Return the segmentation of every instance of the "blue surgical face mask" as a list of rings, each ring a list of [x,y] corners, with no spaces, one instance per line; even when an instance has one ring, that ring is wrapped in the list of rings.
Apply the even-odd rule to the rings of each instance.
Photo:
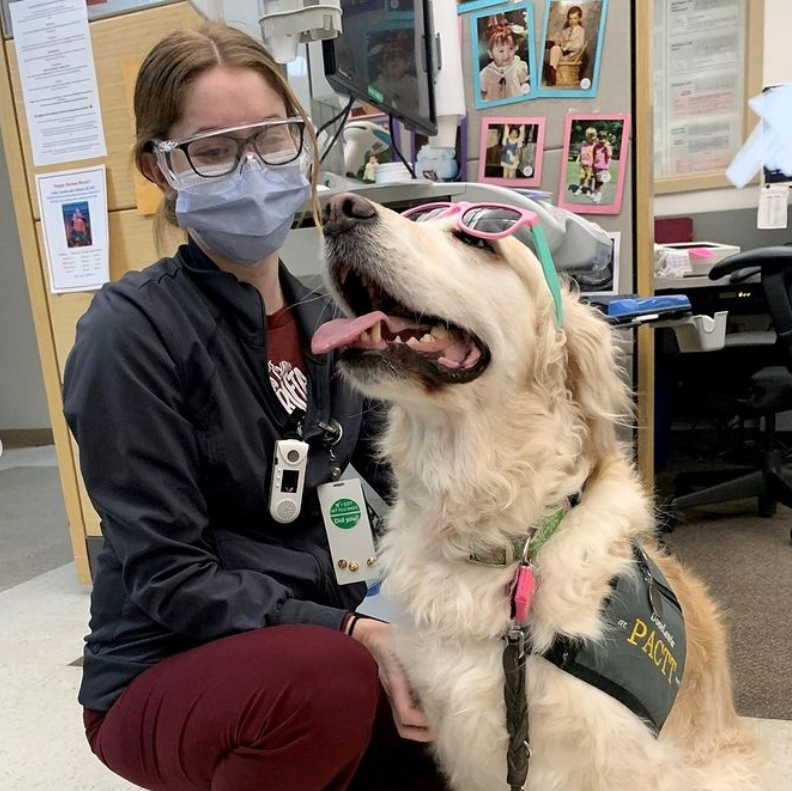
[[[200,185],[179,191],[176,202],[176,215],[180,226],[188,229],[209,249],[228,261],[244,265],[255,265],[282,247],[293,222],[294,216],[310,194],[310,185],[298,163],[274,168],[264,168],[252,156],[237,175],[215,181],[209,180]]]

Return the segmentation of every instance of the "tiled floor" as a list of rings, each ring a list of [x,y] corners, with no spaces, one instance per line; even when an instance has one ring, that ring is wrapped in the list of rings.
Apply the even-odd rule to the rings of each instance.
[[[89,592],[77,584],[73,564],[67,564],[0,593],[0,791],[129,791],[135,787],[111,774],[91,755],[82,733],[80,711],[75,701],[81,670],[70,664],[80,656],[88,618]],[[750,720],[760,737],[774,752],[772,779],[766,791],[788,791],[792,786],[792,721]],[[35,449],[31,451],[7,453],[0,457],[0,470],[12,465],[53,464],[52,449]]]

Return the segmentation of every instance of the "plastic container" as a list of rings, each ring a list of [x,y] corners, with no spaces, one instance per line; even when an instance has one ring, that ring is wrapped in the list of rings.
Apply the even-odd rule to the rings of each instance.
[[[704,315],[695,315],[676,323],[668,323],[675,332],[680,351],[684,353],[715,351],[723,349],[725,342],[728,311],[718,311],[712,317]]]
[[[376,165],[375,170],[375,183],[380,184],[410,182],[412,178],[406,166],[401,162],[396,162],[392,163],[385,163]]]

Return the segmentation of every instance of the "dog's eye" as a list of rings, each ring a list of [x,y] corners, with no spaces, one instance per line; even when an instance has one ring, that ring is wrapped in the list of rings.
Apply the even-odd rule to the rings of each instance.
[[[488,240],[470,235],[456,228],[452,233],[453,237],[458,240],[467,245],[482,249],[492,253],[496,252],[495,247]]]

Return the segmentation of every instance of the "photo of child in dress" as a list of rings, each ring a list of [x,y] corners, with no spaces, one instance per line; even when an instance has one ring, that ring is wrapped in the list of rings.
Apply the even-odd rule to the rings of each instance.
[[[535,187],[540,185],[544,129],[544,119],[517,118],[486,118],[482,121],[480,165],[479,181],[518,187]]]
[[[600,56],[600,37],[604,31],[604,17],[606,0],[548,0],[545,15],[544,41],[540,51],[543,57],[540,90],[553,95],[571,91],[595,92],[595,82],[597,61]]]
[[[592,199],[594,203],[602,203],[603,187],[611,181],[610,167],[613,154],[613,149],[610,131],[603,129],[598,132],[597,141],[594,147],[594,156],[593,169],[594,185]]]
[[[487,8],[479,14],[471,15],[471,39],[474,50],[474,64],[478,63],[475,100],[477,108],[484,108],[495,105],[522,101],[529,98],[531,91],[531,64],[532,50],[530,37],[534,28],[529,6],[505,6],[497,9]]]
[[[629,120],[627,116],[568,116],[562,183],[562,193],[559,197],[559,204],[581,213],[619,213],[626,163],[626,152],[629,136]]]
[[[419,84],[415,71],[415,42],[408,30],[390,30],[382,33],[373,33],[368,36],[368,69],[371,86],[383,95],[384,101],[398,109],[419,110]]]
[[[510,127],[504,125],[501,152],[500,163],[503,170],[503,178],[515,179],[516,177],[520,161],[521,152],[525,145],[525,129],[524,125],[517,127],[514,126]]]
[[[62,210],[67,246],[69,248],[92,246],[93,242],[91,232],[90,216],[88,202],[84,202],[62,204]]]

